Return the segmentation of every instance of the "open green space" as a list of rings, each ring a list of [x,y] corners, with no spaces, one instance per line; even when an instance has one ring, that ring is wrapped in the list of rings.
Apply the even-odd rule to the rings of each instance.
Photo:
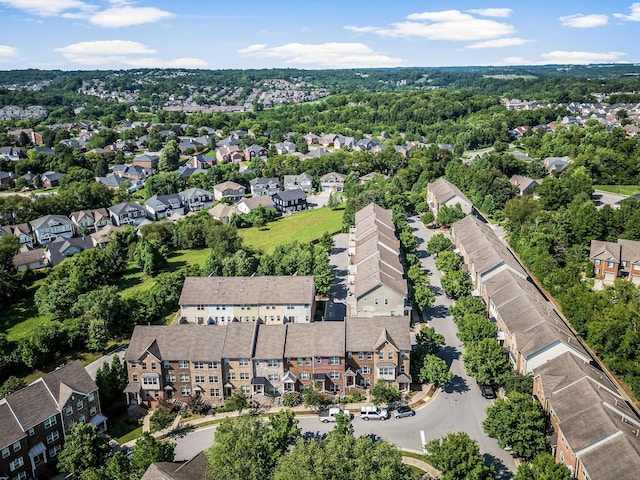
[[[271,253],[278,245],[295,241],[306,243],[318,239],[326,232],[333,234],[341,230],[343,222],[343,209],[332,210],[327,207],[303,211],[282,218],[270,223],[265,228],[256,228],[240,229],[239,233],[245,244],[265,253]]]
[[[40,315],[34,301],[35,293],[46,279],[43,278],[36,281],[28,290],[26,296],[17,302],[0,316],[0,333],[6,333],[9,341],[16,341],[28,337],[33,330],[50,321],[52,319],[47,315]]]
[[[635,195],[640,193],[640,186],[636,185],[595,185],[593,190],[606,192],[614,194],[629,196]]]

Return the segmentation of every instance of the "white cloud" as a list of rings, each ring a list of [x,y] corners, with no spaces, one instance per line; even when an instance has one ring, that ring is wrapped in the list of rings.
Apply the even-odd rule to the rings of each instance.
[[[18,56],[18,52],[16,48],[14,47],[4,45],[0,45],[0,62],[7,61],[14,58]]]
[[[530,61],[526,60],[522,57],[514,56],[510,56],[512,57],[507,57],[502,60],[502,61],[497,63],[497,65],[530,65],[534,63]]]
[[[124,4],[124,2],[119,2],[113,7],[96,13],[90,16],[89,20],[92,24],[103,27],[123,27],[151,23],[170,18],[175,15],[170,12],[161,10],[155,7],[135,7]]]
[[[626,54],[622,52],[604,52],[600,53],[596,52],[576,51],[554,51],[541,54],[541,58],[548,64],[586,64],[608,62],[616,62],[621,61],[621,57],[625,56]]]
[[[487,8],[483,9],[471,9],[467,11],[483,16],[505,18],[509,17],[513,10],[509,8]]]
[[[485,41],[472,44],[465,48],[469,49],[500,48],[514,46],[522,45],[528,42],[528,40],[517,37],[506,37],[508,38],[494,39]]]
[[[445,10],[447,11],[431,12],[426,12],[409,14],[406,18],[410,20],[420,20],[438,22],[452,22],[467,21],[473,19],[474,17],[468,14],[464,14],[458,10]]]
[[[578,28],[589,28],[601,26],[606,25],[608,21],[607,15],[601,14],[592,14],[588,15],[578,14],[573,15],[565,16],[558,18],[563,26]]]
[[[430,40],[475,41],[493,39],[515,33],[515,28],[511,25],[493,20],[476,18],[472,15],[455,10],[445,10],[447,11],[414,13],[407,16],[407,21],[392,23],[387,27],[361,26],[363,27],[349,25],[344,28],[359,33],[374,33],[378,35],[390,37],[423,38]]]
[[[94,11],[97,8],[80,0],[0,0],[0,4],[26,11],[32,14],[40,16],[56,16],[73,9],[74,13]]]
[[[138,42],[122,40],[110,40],[106,41],[95,41],[81,42],[54,49],[59,52],[69,61],[81,65],[119,65],[143,68],[169,68],[173,67],[192,68],[204,67],[208,64],[199,58],[185,57],[173,59],[164,59],[148,56],[155,54],[156,50]]]
[[[613,14],[616,18],[629,21],[635,21],[640,22],[640,3],[633,3],[630,7],[630,14],[628,15],[617,13]]]
[[[274,58],[284,60],[286,64],[305,65],[310,65],[329,68],[374,67],[388,67],[404,65],[404,59],[390,57],[384,54],[375,51],[365,44],[359,43],[343,43],[329,42],[321,44],[311,44],[291,43],[275,47],[259,44],[251,45],[238,51],[238,53],[251,56],[257,56],[263,58]]]

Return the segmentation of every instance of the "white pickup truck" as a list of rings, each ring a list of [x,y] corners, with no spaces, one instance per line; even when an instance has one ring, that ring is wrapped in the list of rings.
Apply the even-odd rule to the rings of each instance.
[[[342,414],[347,416],[351,419],[351,413],[347,410],[345,410],[335,407],[320,412],[319,416],[319,420],[323,423],[336,422],[336,415]]]

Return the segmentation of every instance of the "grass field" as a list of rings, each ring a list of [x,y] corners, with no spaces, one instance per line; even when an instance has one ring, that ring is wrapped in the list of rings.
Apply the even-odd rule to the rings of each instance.
[[[634,195],[640,193],[640,186],[634,185],[597,185],[593,187],[596,190],[602,191],[610,193],[628,196]]]
[[[295,241],[306,243],[320,238],[324,232],[335,233],[342,229],[343,209],[332,210],[326,207],[299,212],[270,223],[263,229],[254,228],[240,229],[239,233],[245,244],[265,253],[271,253],[278,245]]]
[[[0,316],[0,333],[6,333],[9,341],[16,341],[28,337],[32,331],[42,325],[51,321],[51,317],[47,315],[40,315],[34,301],[34,294],[46,279],[39,279],[27,290],[27,295]]]

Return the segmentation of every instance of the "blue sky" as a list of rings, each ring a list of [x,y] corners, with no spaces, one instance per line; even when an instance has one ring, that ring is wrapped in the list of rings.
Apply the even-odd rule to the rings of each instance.
[[[0,0],[0,70],[31,68],[73,70],[151,67],[217,68],[353,68],[409,66],[514,65],[522,64],[640,62],[640,2],[588,0],[532,0],[528,2],[481,1],[346,0],[327,2],[308,0],[180,1],[126,0]]]

